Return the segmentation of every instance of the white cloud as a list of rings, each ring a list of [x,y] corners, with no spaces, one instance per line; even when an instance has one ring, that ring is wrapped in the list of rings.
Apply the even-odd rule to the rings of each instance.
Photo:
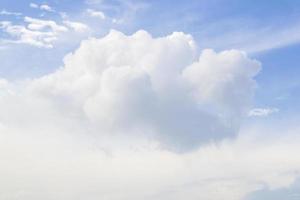
[[[21,43],[28,44],[40,47],[52,48],[52,45],[46,41],[48,37],[49,38],[56,38],[54,33],[50,32],[46,32],[34,31],[30,30],[23,26],[19,25],[10,25],[4,27],[5,31],[6,32],[12,36],[14,38],[16,38],[16,40],[12,40],[9,42],[16,43]]]
[[[300,170],[299,149],[299,127],[286,129],[284,135],[270,139],[252,137],[251,133],[244,133],[232,141],[226,138],[236,135],[240,120],[247,114],[254,92],[255,82],[254,78],[260,68],[260,63],[247,57],[245,53],[233,50],[217,53],[212,50],[204,50],[199,56],[192,36],[177,32],[165,37],[154,38],[145,31],[140,31],[130,36],[112,30],[106,37],[98,39],[92,38],[82,42],[79,48],[65,57],[63,67],[52,73],[33,80],[12,82],[0,80],[0,188],[0,199],[45,200],[103,199],[122,200],[136,199],[179,200],[183,199],[232,200],[240,200],[249,193],[266,185],[274,189],[287,186],[292,183]],[[261,133],[266,130],[248,130]]]
[[[73,29],[74,31],[79,32],[85,32],[89,30],[89,27],[87,25],[80,22],[77,22],[66,20],[62,22],[64,23],[64,24],[69,27]]]
[[[254,92],[255,83],[252,77],[259,71],[259,62],[248,59],[243,53],[236,51],[229,51],[218,54],[210,50],[204,50],[199,59],[195,60],[196,50],[191,36],[180,33],[175,33],[165,38],[154,39],[146,32],[140,31],[133,35],[128,37],[119,32],[113,31],[103,39],[91,39],[83,42],[80,48],[74,54],[65,57],[65,68],[40,80],[33,84],[35,89],[52,98],[62,95],[71,100],[86,116],[90,120],[99,126],[103,126],[111,132],[131,132],[137,129],[147,130],[148,134],[159,138],[165,144],[169,143],[180,148],[190,148],[206,141],[221,139],[226,136],[233,136],[238,128],[240,119],[246,112]],[[195,76],[202,77],[198,83]],[[211,79],[203,79],[209,75]],[[165,52],[163,58],[161,52]]]
[[[255,116],[263,117],[279,112],[279,109],[277,108],[255,108],[251,110],[250,110],[248,114],[248,116],[252,116],[250,117]]]
[[[15,12],[11,12],[7,11],[4,9],[3,8],[0,12],[0,15],[8,15],[21,16],[22,14],[23,13]]]
[[[24,22],[27,23],[27,28],[23,25],[15,25],[8,21],[5,21],[1,22],[1,26],[0,28],[2,29],[12,37],[11,43],[20,43],[33,45],[39,47],[52,48],[53,46],[53,41],[57,40],[59,35],[60,34],[68,31],[68,28],[64,26],[60,25],[58,25],[55,21],[47,20],[43,20],[29,17],[25,16],[27,17],[24,17]]]
[[[49,20],[45,20],[39,19],[28,17],[26,16],[24,19],[25,22],[28,23],[27,28],[31,30],[43,30],[47,28],[48,28],[52,29],[50,30],[56,33],[59,32],[65,32],[69,30],[64,26],[60,25],[58,25],[55,21]]]
[[[10,36],[6,41],[6,43],[18,43],[27,44],[39,47],[52,48],[55,41],[57,41],[62,34],[67,34],[71,35],[73,31],[74,32],[85,33],[90,30],[88,26],[82,23],[68,20],[64,20],[61,24],[52,20],[47,20],[34,18],[26,16],[24,18],[24,25],[16,25],[9,21],[4,21],[0,22],[0,28]]]
[[[105,14],[101,11],[97,11],[92,9],[87,9],[86,11],[88,15],[92,17],[96,17],[102,19],[102,20],[106,19],[106,18]]]
[[[35,3],[31,3],[28,5],[32,8],[39,9],[43,11],[51,12],[55,12],[55,10],[50,6],[46,4],[43,4],[39,5]]]
[[[0,28],[4,28],[12,24],[11,23],[10,21],[9,21],[0,21]]]
[[[49,20],[45,20],[28,17],[26,17],[25,16],[24,21],[29,24],[27,25],[28,29],[33,30],[39,31],[42,30],[49,28],[52,29],[50,30],[56,33],[59,32],[65,32],[69,30],[64,26],[60,25],[58,25],[55,21]]]
[[[38,5],[34,3],[31,3],[28,5],[32,8],[39,8],[39,5]]]
[[[40,9],[43,10],[50,12],[54,12],[54,9],[48,5],[46,4],[42,4],[41,6],[40,4]]]
[[[89,137],[77,123],[65,121],[64,128],[60,127],[54,112],[44,110],[44,115],[48,115],[51,126],[37,123],[34,127],[13,127],[13,124],[0,126],[0,154],[2,158],[0,162],[1,188],[0,196],[4,199],[16,199],[33,200],[42,199],[73,200],[79,197],[83,197],[91,199],[137,199],[180,200],[184,198],[191,200],[205,199],[214,200],[228,199],[233,200],[242,200],[244,196],[267,185],[274,190],[281,187],[288,187],[294,180],[300,168],[300,162],[297,152],[299,152],[299,138],[280,138],[266,142],[257,138],[259,142],[241,138],[233,142],[225,142],[217,146],[209,145],[187,154],[178,154],[157,148],[153,144],[135,140],[130,147],[126,148],[120,143],[115,142],[111,145],[103,146],[99,145],[95,137]],[[21,110],[36,115],[37,109],[33,110],[29,107]],[[37,100],[35,107],[42,109],[48,108]],[[19,118],[21,126],[24,121]],[[295,137],[298,132],[294,132]]]

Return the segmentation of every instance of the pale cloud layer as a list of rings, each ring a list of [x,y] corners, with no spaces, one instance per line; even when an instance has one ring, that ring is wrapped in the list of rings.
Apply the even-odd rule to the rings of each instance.
[[[203,199],[210,200],[241,200],[254,191],[267,187],[273,189],[290,186],[297,177],[300,169],[299,150],[299,127],[289,127],[280,137],[265,139],[262,135],[269,130],[256,128],[239,131],[243,118],[247,116],[251,107],[256,85],[255,77],[260,70],[260,63],[250,58],[243,52],[233,50],[218,52],[208,49],[199,53],[192,36],[179,32],[164,37],[154,38],[145,31],[139,31],[129,36],[117,31],[112,31],[101,39],[93,38],[83,41],[78,49],[65,57],[63,66],[53,73],[31,80],[11,82],[0,78],[0,199],[18,200],[67,200],[86,199],[135,200],[139,199],[174,200],[188,199],[193,200]],[[274,134],[281,134],[275,128]]]

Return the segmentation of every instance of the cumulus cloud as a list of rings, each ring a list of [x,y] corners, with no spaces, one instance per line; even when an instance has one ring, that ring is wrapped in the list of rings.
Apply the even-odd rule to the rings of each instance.
[[[211,50],[204,50],[198,59],[194,42],[191,36],[180,33],[175,33],[167,37],[154,39],[146,31],[140,31],[131,36],[126,36],[120,32],[112,31],[103,39],[92,39],[82,42],[81,47],[65,58],[65,66],[57,72],[33,81],[29,88],[51,99],[66,97],[78,112],[83,112],[85,117],[106,132],[113,132],[118,133],[139,132],[146,133],[162,141],[181,148],[197,146],[198,144],[213,140],[218,140],[228,136],[234,136],[239,126],[240,119],[245,115],[254,92],[255,82],[252,78],[259,71],[260,65],[257,61],[247,58],[245,54],[234,50],[223,52],[219,54]]]
[[[139,31],[129,36],[117,31],[112,31],[101,39],[93,38],[83,41],[78,49],[65,57],[63,66],[53,73],[31,80],[12,82],[0,79],[0,188],[0,199],[49,200],[98,199],[157,199],[162,200],[175,199],[240,200],[250,193],[267,185],[272,189],[287,186],[293,182],[300,168],[300,162],[298,158],[299,146],[298,128],[284,134],[284,138],[276,138],[267,141],[262,139],[249,138],[251,134],[241,135],[232,140],[237,134],[242,119],[247,116],[256,85],[254,78],[260,69],[260,63],[247,57],[245,53],[234,50],[219,52],[204,49],[199,55],[193,38],[189,35],[177,32],[165,37],[155,38],[145,31]]]

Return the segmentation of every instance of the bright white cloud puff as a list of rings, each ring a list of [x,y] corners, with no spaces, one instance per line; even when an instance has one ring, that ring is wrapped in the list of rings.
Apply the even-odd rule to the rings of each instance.
[[[257,61],[249,59],[244,53],[235,50],[216,53],[211,50],[204,50],[198,58],[194,42],[191,36],[179,32],[163,38],[152,38],[146,31],[140,31],[131,36],[126,36],[118,31],[111,31],[107,36],[101,39],[91,39],[83,41],[79,49],[64,58],[65,66],[56,72],[33,81],[28,86],[34,93],[61,104],[66,104],[73,107],[72,112],[80,113],[90,121],[99,127],[101,134],[112,133],[124,134],[141,132],[155,138],[165,145],[182,149],[196,147],[201,143],[212,141],[235,135],[239,127],[240,121],[247,111],[254,93],[255,85],[253,78],[260,69],[260,65]]]

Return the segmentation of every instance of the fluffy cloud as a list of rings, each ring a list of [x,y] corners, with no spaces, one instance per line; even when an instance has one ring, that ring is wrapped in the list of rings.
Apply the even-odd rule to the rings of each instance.
[[[4,32],[8,34],[11,38],[12,39],[7,41],[7,42],[16,43],[20,43],[27,44],[39,47],[52,48],[52,42],[56,40],[57,40],[57,33],[53,31],[46,31],[32,30],[35,29],[40,29],[46,26],[39,24],[30,24],[31,28],[28,28],[22,25],[15,25],[8,21],[2,21],[1,24],[0,28],[4,30]]]
[[[212,50],[203,50],[199,55],[193,38],[189,35],[177,32],[165,37],[154,38],[145,31],[139,31],[129,37],[117,31],[111,31],[106,37],[98,39],[92,38],[82,42],[79,48],[65,57],[63,67],[52,73],[33,80],[12,82],[0,79],[0,188],[0,199],[14,199],[34,200],[43,198],[47,200],[102,199],[174,199],[241,200],[245,195],[266,185],[272,188],[287,186],[293,182],[300,168],[300,162],[297,158],[299,139],[296,135],[298,128],[286,133],[283,138],[277,138],[270,140],[252,138],[249,134],[241,134],[235,139],[227,139],[236,136],[242,119],[247,116],[256,85],[254,78],[260,69],[260,63],[249,58],[244,53],[234,50],[217,53]]]
[[[146,31],[140,31],[131,36],[126,36],[119,32],[111,31],[107,36],[101,39],[92,39],[82,42],[81,47],[73,53],[65,57],[65,67],[54,73],[33,81],[28,87],[34,92],[48,99],[74,107],[70,110],[80,113],[103,132],[123,134],[145,132],[168,146],[170,145],[181,149],[195,147],[200,143],[216,140],[235,135],[241,119],[245,115],[254,92],[255,82],[252,78],[259,71],[260,65],[257,61],[251,60],[243,53],[234,50],[223,52],[219,54],[211,50],[204,50],[197,59],[195,46],[191,36],[180,33],[175,33],[167,37],[154,39]]]

